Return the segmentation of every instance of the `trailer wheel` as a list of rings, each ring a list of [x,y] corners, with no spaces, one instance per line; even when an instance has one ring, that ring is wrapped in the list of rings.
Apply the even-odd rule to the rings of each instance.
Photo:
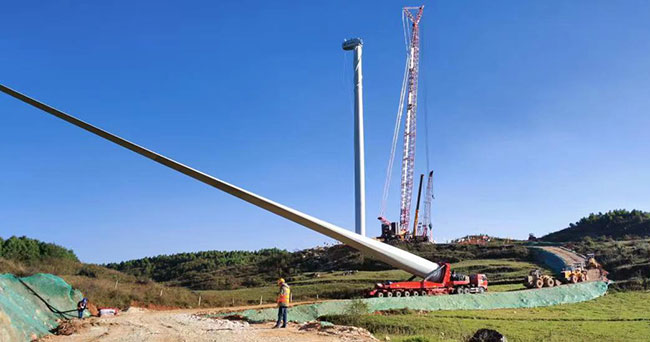
[[[554,279],[550,278],[546,278],[545,282],[545,286],[548,287],[552,287],[556,284],[555,283]]]
[[[428,295],[427,291],[423,290],[421,293],[421,296],[427,296]]]
[[[467,286],[464,290],[464,294],[471,294],[471,289],[468,287]]]
[[[478,293],[483,293],[485,292],[485,288],[483,287],[479,287],[478,289]]]
[[[397,291],[395,294],[396,297],[401,297],[402,295],[401,291]]]
[[[404,296],[406,297],[410,297],[411,293],[410,295],[410,291],[404,291]]]
[[[417,291],[413,291],[413,294],[412,295],[417,297],[418,296],[421,294]]]
[[[377,295],[377,297],[381,298],[384,297],[384,293],[382,292],[378,292]]]
[[[387,297],[393,297],[393,292],[388,292],[387,295]]]

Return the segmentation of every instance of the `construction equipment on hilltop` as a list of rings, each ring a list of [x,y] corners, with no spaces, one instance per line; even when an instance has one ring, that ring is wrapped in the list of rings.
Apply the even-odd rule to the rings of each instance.
[[[370,290],[366,295],[368,297],[401,297],[420,296],[450,294],[465,294],[484,293],[488,288],[488,282],[487,277],[483,274],[473,274],[469,276],[452,272],[449,264],[444,262],[437,277],[426,278],[421,281],[416,281],[386,282],[376,284],[374,289]]]
[[[587,264],[587,268],[599,269],[603,269],[602,268],[601,264],[596,261],[594,253],[590,253],[586,255],[588,259]]]
[[[588,273],[583,263],[579,262],[571,265],[562,270],[560,274],[560,279],[564,284],[573,283],[584,282],[589,281]]]
[[[420,49],[420,28],[419,24],[422,16],[424,6],[403,8],[403,20],[407,54],[405,70],[397,113],[397,117],[383,192],[380,214],[378,218],[381,222],[381,228],[382,234],[379,238],[384,241],[396,240],[419,241],[429,241],[428,234],[431,230],[430,223],[430,214],[429,183],[427,187],[427,198],[425,198],[425,210],[424,217],[429,220],[423,225],[427,229],[421,229],[418,220],[420,191],[418,195],[418,202],[412,229],[410,229],[410,220],[413,186],[413,179],[415,168],[417,94],[418,88]],[[397,143],[401,125],[401,119],[405,110],[406,114],[403,135],[403,151],[400,187],[400,209],[399,222],[392,222],[385,218],[385,213]],[[421,175],[420,192],[423,177]],[[406,108],[403,107],[406,101]]]
[[[607,279],[606,275],[608,274],[595,259],[594,254],[587,254],[587,262],[576,262],[563,268],[556,278],[549,275],[545,275],[538,269],[531,270],[529,275],[524,280],[524,285],[528,288],[537,288],[557,286],[563,284],[573,284],[581,282],[596,281],[606,281]]]
[[[590,253],[585,256],[588,258],[586,266],[587,270],[587,275],[590,280],[607,280],[608,271],[606,271],[600,263],[596,261],[594,253]]]
[[[550,275],[546,275],[542,273],[542,271],[538,269],[535,269],[530,271],[529,275],[525,278],[524,283],[525,286],[530,289],[534,288],[551,287],[562,285],[561,284],[560,280],[557,279]]]
[[[493,241],[494,238],[489,236],[485,234],[481,234],[479,235],[468,235],[457,239],[451,240],[452,245],[453,244],[464,245],[477,245],[484,246],[488,244],[489,242]]]

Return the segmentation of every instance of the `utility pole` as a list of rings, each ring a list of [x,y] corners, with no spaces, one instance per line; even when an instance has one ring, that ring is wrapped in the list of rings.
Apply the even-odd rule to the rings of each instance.
[[[355,75],[354,79],[355,91],[354,135],[355,173],[355,233],[365,236],[365,167],[364,144],[363,111],[362,49],[363,41],[359,38],[353,38],[344,41],[342,45],[343,50],[349,51],[354,49],[354,65]]]

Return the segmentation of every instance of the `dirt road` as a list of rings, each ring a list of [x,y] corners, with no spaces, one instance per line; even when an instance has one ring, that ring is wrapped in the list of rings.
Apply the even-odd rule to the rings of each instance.
[[[580,263],[584,265],[587,260],[581,256],[575,253],[562,248],[556,247],[547,246],[541,248],[556,255],[562,259],[563,259],[566,265],[572,265],[576,263]],[[587,276],[590,281],[601,280],[606,280],[607,273],[600,269],[591,268],[587,272]]]
[[[584,263],[586,260],[581,256],[574,253],[558,247],[545,246],[547,247],[540,247],[543,249],[556,255],[564,260],[567,265],[572,265],[575,263]]]
[[[115,317],[92,318],[81,321],[77,320],[71,321],[67,330],[74,333],[68,336],[49,336],[41,340],[49,342],[75,342],[90,341],[113,342],[206,342],[210,341],[229,342],[277,341],[302,342],[328,342],[341,341],[356,342],[377,341],[366,331],[358,328],[337,326],[321,328],[319,324],[314,324],[301,330],[299,325],[291,324],[287,329],[272,329],[273,323],[259,324],[250,324],[239,321],[217,320],[198,316],[192,310],[158,311],[149,311],[136,308]]]

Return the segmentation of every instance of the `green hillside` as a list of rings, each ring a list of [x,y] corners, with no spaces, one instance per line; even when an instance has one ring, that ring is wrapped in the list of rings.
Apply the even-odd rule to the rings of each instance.
[[[581,219],[575,223],[571,223],[569,227],[547,235],[542,237],[541,240],[546,241],[555,242],[578,241],[586,237],[596,238],[601,237],[607,237],[616,240],[626,240],[650,237],[650,213],[637,210],[614,210],[606,213],[591,214]]]
[[[588,237],[578,242],[567,243],[565,246],[583,254],[594,253],[597,259],[609,273],[608,277],[613,280],[617,281],[616,286],[634,290],[646,290],[650,289],[650,239],[627,240],[619,241],[606,238],[592,239]]]
[[[342,299],[363,297],[365,291],[373,287],[376,283],[388,280],[407,280],[411,275],[404,271],[392,269],[383,271],[360,271],[356,272],[336,271],[317,273],[310,272],[297,275],[290,281],[294,301],[309,301],[319,299]],[[522,279],[532,268],[544,268],[530,262],[518,261],[507,259],[494,259],[490,260],[470,260],[451,264],[452,268],[458,272],[466,274],[477,273],[487,274],[490,283],[489,291],[493,292],[523,289]],[[254,304],[258,304],[261,300],[265,303],[273,302],[277,293],[277,285],[272,281],[258,287],[242,288],[231,290],[215,290],[199,291],[204,296],[220,306]]]
[[[97,265],[81,263],[74,252],[58,245],[24,237],[11,237],[5,240],[0,237],[0,273],[10,273],[19,276],[27,276],[39,273],[51,273],[61,277],[74,287],[80,290],[95,304],[99,306],[106,306],[127,307],[134,302],[143,305],[158,305],[180,307],[192,306],[196,302],[198,295],[184,288],[171,287],[156,283],[146,278],[141,278]]]
[[[307,273],[353,270],[364,271],[385,271],[393,268],[385,264],[363,256],[357,251],[344,245],[336,245],[331,247],[320,247],[294,252],[276,249],[265,249],[257,251],[211,251],[157,256],[105,265],[110,268],[139,277],[144,277],[171,285],[183,286],[195,290],[226,290],[255,287],[273,283],[279,276],[292,281]],[[519,245],[496,245],[492,246],[458,245],[438,245],[426,244],[400,244],[396,246],[437,262],[458,262],[466,260],[507,259],[526,262],[532,260],[527,247]]]
[[[295,299],[302,300],[333,298],[347,298],[359,296],[376,282],[386,280],[405,280],[408,275],[376,260],[362,256],[358,251],[344,245],[314,248],[293,252],[273,248],[256,251],[209,251],[158,256],[103,265],[83,264],[72,251],[60,246],[24,237],[12,237],[5,240],[0,238],[0,273],[12,273],[21,276],[42,272],[59,275],[86,294],[98,305],[125,307],[132,304],[183,307],[196,306],[200,295],[202,306],[216,306],[250,304],[271,300],[276,290],[274,284],[277,277],[283,277],[295,286]],[[618,241],[613,239],[631,239],[637,236],[648,236],[647,227],[650,222],[650,214],[635,210],[631,211],[617,210],[584,218],[564,230],[542,237],[547,241],[564,241],[564,245],[581,253],[595,253],[598,259],[610,273],[610,279],[622,281],[617,284],[620,288],[640,290],[650,288],[650,240],[632,240]],[[521,279],[530,269],[536,267],[529,249],[522,242],[499,240],[486,246],[445,244],[415,244],[397,243],[396,246],[436,262],[450,262],[458,272],[487,274],[493,290],[508,290],[520,285]]]

